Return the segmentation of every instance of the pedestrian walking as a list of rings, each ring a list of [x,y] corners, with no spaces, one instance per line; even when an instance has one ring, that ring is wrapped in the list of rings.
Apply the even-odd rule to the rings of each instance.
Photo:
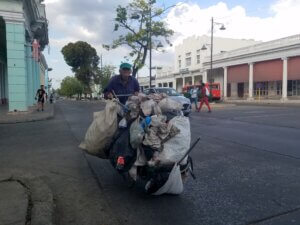
[[[201,94],[200,105],[198,109],[198,112],[200,112],[204,102],[205,104],[208,108],[209,111],[207,112],[211,113],[211,110],[208,99],[209,94],[209,90],[208,89],[203,82],[201,85]]]
[[[54,99],[53,93],[51,93],[50,96],[50,104],[54,103],[53,102],[53,98]]]
[[[193,104],[194,102],[195,106],[195,110],[198,110],[198,98],[199,88],[197,86],[193,86],[191,90],[190,89],[191,100],[191,104]]]
[[[37,111],[41,111],[40,110],[44,111],[44,104],[46,97],[46,93],[44,89],[44,85],[41,85],[40,88],[39,90],[38,88],[35,98],[37,101],[38,106]]]

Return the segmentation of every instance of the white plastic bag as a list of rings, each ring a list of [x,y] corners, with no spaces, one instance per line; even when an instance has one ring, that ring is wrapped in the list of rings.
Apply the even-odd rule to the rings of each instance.
[[[108,101],[104,110],[96,113],[94,113],[94,119],[92,123],[88,129],[86,133],[84,141],[78,146],[91,155],[95,155],[101,158],[107,158],[105,152],[110,145],[113,137],[118,127],[117,118],[117,114],[118,108],[116,103],[112,101]]]
[[[164,143],[163,151],[161,152],[160,153],[156,159],[157,160],[162,164],[177,163],[184,155],[188,150],[190,148],[191,138],[190,125],[189,118],[187,117],[181,116],[177,116],[175,117],[169,121],[169,126],[173,125],[179,129],[180,133],[177,134]],[[186,164],[187,162],[187,156],[182,162],[181,164]]]
[[[155,195],[169,194],[173,194],[177,195],[182,193],[183,191],[183,183],[182,179],[179,165],[175,164],[172,170],[166,183],[154,193],[152,194]]]
[[[140,121],[138,117],[131,125],[130,128],[130,143],[132,147],[132,148],[137,149],[142,142],[145,134],[144,130],[140,124]]]
[[[170,111],[180,111],[182,109],[183,105],[180,103],[168,97],[163,99],[158,103],[158,105],[163,113]]]
[[[127,126],[127,122],[126,118],[123,118],[119,123],[119,128],[126,128]]]

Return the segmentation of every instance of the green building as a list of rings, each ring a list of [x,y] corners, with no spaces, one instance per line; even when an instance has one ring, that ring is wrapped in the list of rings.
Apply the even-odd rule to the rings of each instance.
[[[29,107],[35,104],[34,96],[40,85],[46,83],[48,69],[46,61],[44,57],[41,53],[48,44],[48,22],[46,18],[45,7],[42,0],[0,0],[0,107],[5,108],[9,111],[28,111]]]

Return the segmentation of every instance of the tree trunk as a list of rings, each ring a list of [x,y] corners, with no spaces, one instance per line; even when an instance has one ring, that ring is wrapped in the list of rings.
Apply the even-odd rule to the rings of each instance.
[[[146,60],[147,55],[147,51],[148,49],[149,48],[145,47],[143,49],[143,57],[141,62],[143,66],[144,65]],[[135,77],[136,77],[138,70],[139,70],[137,66],[135,64],[133,67],[132,76]],[[138,59],[135,61],[139,62],[139,59]]]
[[[133,67],[132,76],[136,78],[137,72],[138,72],[138,68],[137,67]]]

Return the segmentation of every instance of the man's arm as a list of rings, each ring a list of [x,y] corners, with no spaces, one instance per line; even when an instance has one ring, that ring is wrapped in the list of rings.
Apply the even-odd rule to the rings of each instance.
[[[37,90],[35,97],[36,100],[39,93],[39,90]]]

